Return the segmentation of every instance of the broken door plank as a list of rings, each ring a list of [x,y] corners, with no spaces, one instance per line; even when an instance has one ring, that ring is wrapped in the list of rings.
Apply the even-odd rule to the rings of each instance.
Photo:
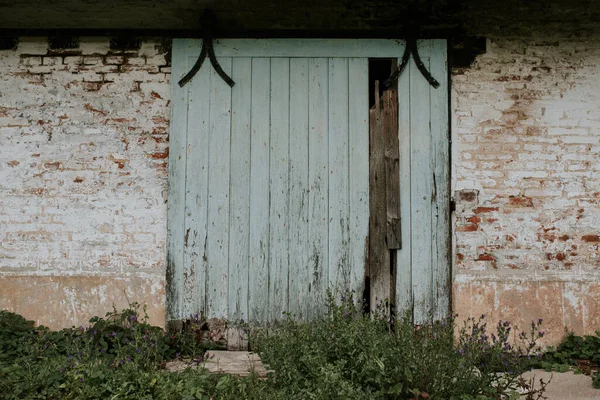
[[[385,303],[390,297],[391,281],[390,283],[389,251],[386,244],[387,209],[386,190],[386,161],[385,152],[386,148],[385,119],[384,105],[379,96],[379,82],[375,81],[375,104],[370,110],[370,138],[369,147],[370,151],[369,182],[370,213],[369,222],[369,250],[368,265],[371,288],[370,293],[370,305],[373,310]]]
[[[397,249],[401,248],[400,215],[399,158],[398,125],[398,97],[397,86],[395,85],[383,93],[383,111],[384,127],[383,132],[385,136],[385,165],[386,173],[385,177],[386,183],[386,209],[387,213],[386,230],[386,241],[388,249]]]

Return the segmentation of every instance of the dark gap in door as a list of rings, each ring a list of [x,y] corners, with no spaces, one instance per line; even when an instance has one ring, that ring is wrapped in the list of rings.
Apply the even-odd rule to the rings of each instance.
[[[395,310],[396,264],[396,250],[400,248],[399,197],[398,102],[397,83],[384,91],[383,83],[397,67],[398,59],[369,59],[369,211],[369,237],[367,261],[365,267],[365,289],[364,296],[365,308],[372,311],[382,307],[388,314],[393,322]]]
[[[396,59],[384,58],[370,58],[369,61],[369,108],[373,107],[375,104],[375,81],[380,81],[378,97],[381,97],[383,94],[383,82],[390,76],[393,69],[393,61],[396,61]]]

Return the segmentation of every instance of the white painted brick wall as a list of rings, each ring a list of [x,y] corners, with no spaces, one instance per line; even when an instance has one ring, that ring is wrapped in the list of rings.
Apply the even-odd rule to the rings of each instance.
[[[21,38],[17,49],[0,51],[0,275],[63,275],[133,277],[146,277],[158,287],[164,286],[165,268],[166,207],[169,98],[169,74],[160,71],[168,66],[158,42],[146,41],[139,53],[110,54],[108,38],[81,38],[80,55],[49,55],[46,38]],[[157,288],[155,303],[164,306],[164,294]]]
[[[56,299],[68,310],[49,321],[56,326],[86,321],[83,316],[104,311],[112,280],[126,286],[132,302],[142,291],[158,314],[164,315],[165,244],[170,66],[155,41],[144,42],[139,52],[112,55],[107,38],[81,38],[80,54],[61,56],[48,54],[45,38],[22,38],[16,51],[0,51],[0,291],[11,287],[2,285],[3,277],[20,276],[6,284],[25,288],[37,276],[110,278],[99,284],[88,280],[87,286],[71,280],[46,286],[46,297],[62,289]],[[584,314],[600,323],[600,309],[583,308],[584,293],[600,293],[600,286],[576,286],[599,281],[600,250],[600,39],[579,40],[504,39],[490,42],[487,53],[478,57],[472,68],[452,71],[453,190],[458,205],[454,227],[455,255],[455,312],[470,311],[468,305],[478,301],[484,312],[494,305],[503,319],[511,303],[501,297],[514,290],[522,294],[533,288],[522,282],[561,281],[561,287],[544,286],[546,293],[559,293],[542,300],[571,305],[576,317],[564,310],[560,322],[573,327],[585,326]],[[0,306],[23,312],[27,306],[18,302],[25,298],[37,307],[46,300],[34,289],[24,294],[3,295]],[[98,293],[84,307],[79,293],[87,288]],[[43,311],[29,310],[27,316],[48,324]],[[535,318],[543,304],[525,310]],[[150,281],[150,286],[141,289],[133,285]],[[461,287],[461,283],[478,281],[474,285]],[[492,300],[483,300],[489,291]]]
[[[600,62],[600,39],[580,39],[550,40],[523,39],[488,41],[487,53],[479,56],[471,68],[453,71],[452,81],[453,129],[453,186],[457,200],[455,272],[462,279],[473,271],[484,271],[497,277],[521,273],[525,280],[550,274],[564,280],[583,279],[590,274],[596,274],[600,266],[599,240],[594,236],[600,233]],[[471,203],[461,202],[461,191],[478,191],[477,201]]]

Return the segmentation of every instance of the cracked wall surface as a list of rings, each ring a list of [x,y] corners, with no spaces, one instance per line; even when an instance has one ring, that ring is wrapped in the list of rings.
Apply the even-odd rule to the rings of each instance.
[[[544,318],[550,334],[547,341],[558,341],[564,332],[563,325],[578,332],[592,332],[600,327],[600,317],[596,300],[600,294],[600,179],[600,53],[600,38],[564,38],[540,35],[536,38],[499,39],[488,42],[487,53],[479,55],[470,69],[454,69],[452,78],[453,186],[457,206],[454,228],[454,310],[463,315],[491,314],[494,318],[516,320],[525,325],[533,319]]]
[[[16,49],[0,50],[0,294],[0,308],[10,309],[51,327],[85,324],[93,314],[104,315],[114,302],[120,307],[132,301],[148,304],[153,323],[164,324],[166,249],[166,204],[170,75],[168,51],[162,40],[144,40],[139,49],[124,51],[110,48],[109,38],[81,38],[77,49],[49,50],[46,38],[20,38]],[[453,226],[453,307],[463,317],[484,314],[525,324],[536,318],[544,318],[548,344],[559,340],[566,326],[580,333],[600,329],[600,309],[595,303],[600,291],[600,180],[596,178],[600,169],[600,40],[597,36],[581,37],[547,35],[493,38],[471,66],[452,69],[452,190],[456,204]]]
[[[50,51],[46,38],[21,38],[16,49],[0,51],[0,294],[0,307],[14,310],[51,327],[84,324],[94,314],[103,315],[115,304],[119,307],[125,306],[128,300],[147,304],[154,323],[164,323],[164,295],[168,135],[170,66],[159,41],[147,41],[134,51],[110,50],[108,38],[82,38],[79,48]]]

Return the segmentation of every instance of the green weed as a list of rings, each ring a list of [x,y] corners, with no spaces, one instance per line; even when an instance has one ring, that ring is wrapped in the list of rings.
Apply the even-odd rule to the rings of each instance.
[[[210,374],[202,368],[173,373],[163,369],[165,361],[180,357],[201,360],[206,349],[193,330],[168,332],[148,324],[145,309],[136,304],[123,311],[112,310],[104,318],[94,317],[89,326],[51,331],[12,313],[0,312],[0,399],[17,399],[237,399],[277,400],[282,399],[416,399],[488,400],[493,399],[539,399],[544,388],[534,389],[532,381],[526,382],[518,376],[529,367],[529,359],[538,357],[537,341],[541,321],[534,322],[529,333],[519,333],[510,323],[501,321],[490,330],[483,318],[469,321],[456,330],[454,318],[414,326],[408,318],[391,319],[382,311],[366,315],[348,295],[337,301],[330,296],[327,315],[309,323],[296,321],[290,314],[284,321],[265,328],[254,328],[250,343],[273,372],[266,381],[254,375],[245,378]],[[190,326],[199,326],[198,316],[192,316]]]

